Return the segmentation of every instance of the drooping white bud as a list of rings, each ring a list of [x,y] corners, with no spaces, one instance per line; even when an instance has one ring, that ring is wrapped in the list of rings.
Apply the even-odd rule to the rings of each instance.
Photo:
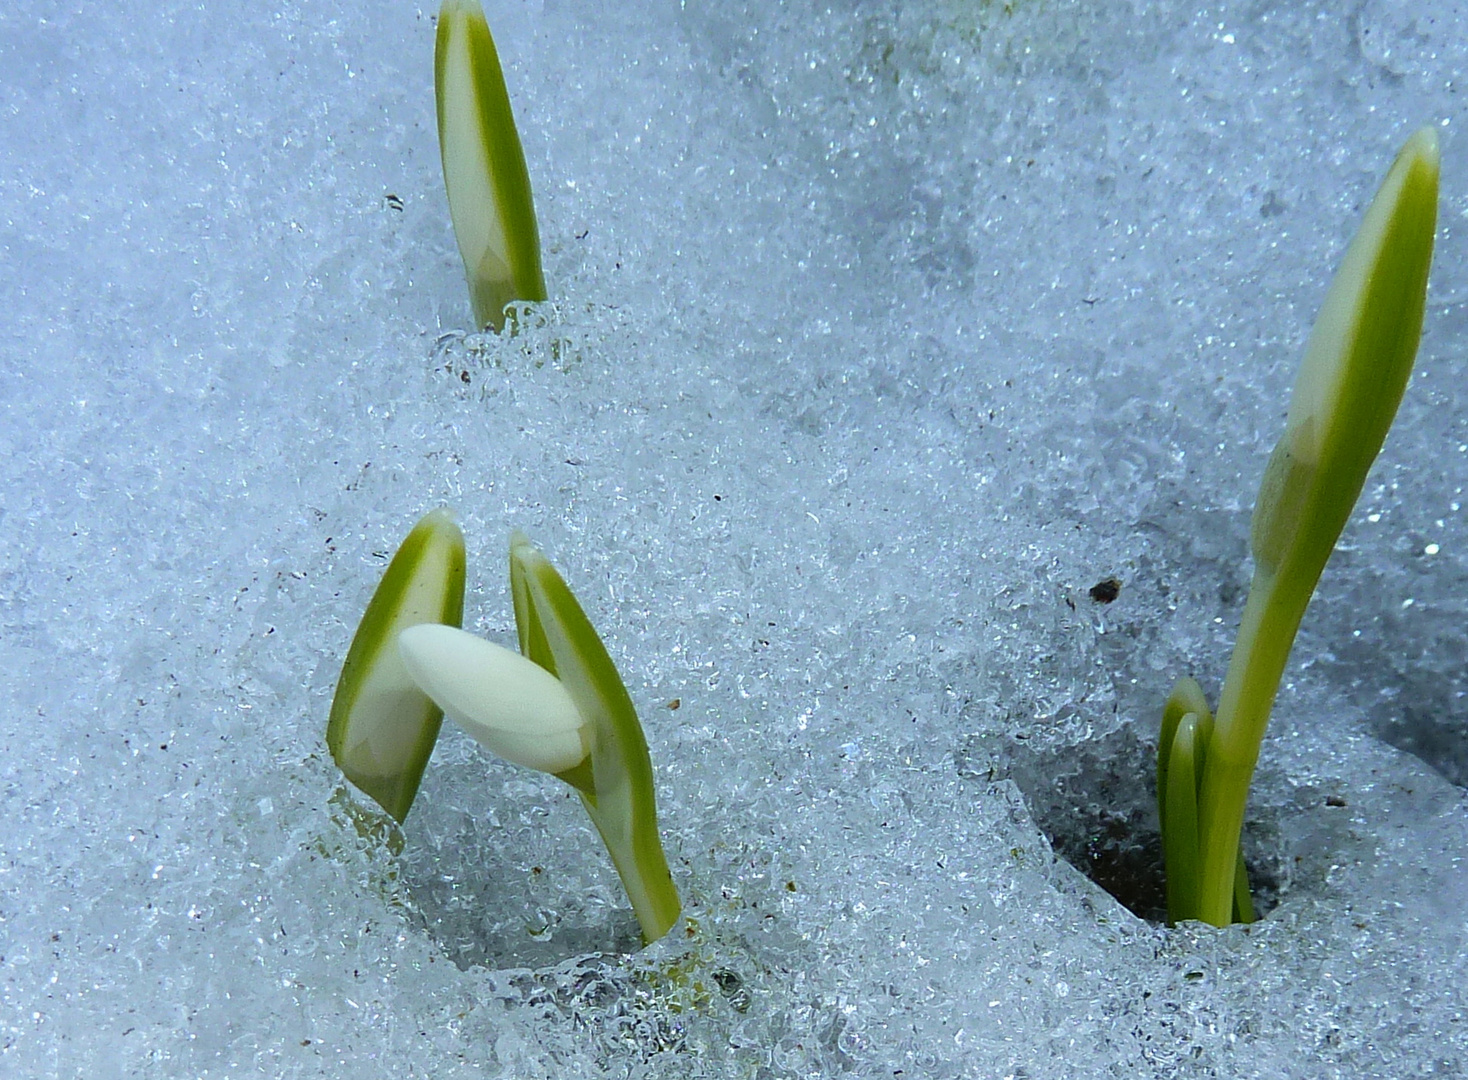
[[[400,633],[397,647],[408,674],[422,691],[484,747],[511,762],[550,773],[562,773],[583,761],[590,752],[591,730],[562,683],[543,668],[519,654],[457,628],[445,625],[419,624]]]

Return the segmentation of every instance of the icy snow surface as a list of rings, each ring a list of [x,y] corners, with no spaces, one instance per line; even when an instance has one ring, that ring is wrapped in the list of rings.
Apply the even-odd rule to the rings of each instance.
[[[8,1077],[902,1077],[1425,1077],[1468,1072],[1468,807],[1468,524],[1468,273],[1466,262],[1468,13],[1446,0],[1174,2],[490,2],[537,197],[553,302],[522,311],[513,337],[474,335],[440,181],[432,102],[432,10],[407,3],[6,0],[0,17],[0,1073]],[[1444,192],[1426,336],[1402,413],[1304,626],[1263,753],[1247,845],[1270,915],[1250,930],[1166,929],[1118,904],[1088,873],[1148,913],[1157,893],[1149,750],[1171,681],[1191,671],[1216,693],[1247,586],[1247,518],[1310,322],[1343,246],[1402,139],[1422,123],[1441,124]],[[388,554],[424,510],[456,507],[471,545],[468,626],[511,642],[505,539],[518,526],[546,548],[600,627],[642,713],[656,767],[665,840],[688,919],[640,954],[625,896],[569,788],[488,758],[448,727],[401,833],[345,786],[322,741],[338,664]],[[1123,583],[1109,606],[1089,595],[1106,578]]]

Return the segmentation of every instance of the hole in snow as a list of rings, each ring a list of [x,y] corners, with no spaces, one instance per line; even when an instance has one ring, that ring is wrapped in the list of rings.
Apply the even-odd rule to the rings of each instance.
[[[1136,724],[1127,724],[1108,736],[1075,746],[1044,745],[1032,749],[1026,742],[1007,737],[976,736],[959,753],[960,769],[972,776],[996,782],[1011,780],[1023,795],[1036,824],[1050,842],[1052,850],[1139,917],[1154,922],[1166,922],[1162,850],[1155,801],[1155,742],[1139,737]],[[1255,790],[1243,841],[1257,913],[1263,915],[1276,905],[1287,881],[1287,860],[1278,825],[1280,814],[1272,798],[1259,799]]]

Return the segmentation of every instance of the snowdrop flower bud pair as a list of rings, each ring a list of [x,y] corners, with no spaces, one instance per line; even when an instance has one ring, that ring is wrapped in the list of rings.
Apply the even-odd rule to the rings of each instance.
[[[442,717],[447,714],[483,746],[511,762],[549,773],[576,789],[620,876],[648,943],[663,937],[677,920],[681,906],[663,851],[657,823],[653,771],[644,734],[630,696],[602,642],[564,580],[540,551],[518,532],[511,536],[509,571],[520,649],[519,654],[460,630],[465,576],[464,540],[447,511],[428,514],[405,539],[368,606],[344,662],[327,729],[327,746],[346,777],[401,823],[410,809],[439,732]]]

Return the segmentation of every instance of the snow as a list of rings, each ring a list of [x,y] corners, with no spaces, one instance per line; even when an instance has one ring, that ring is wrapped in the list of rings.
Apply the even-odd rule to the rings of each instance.
[[[1466,1070],[1468,539],[1461,507],[1468,460],[1467,152],[1460,140],[1468,13],[1446,0],[1184,5],[1166,2],[680,3],[491,2],[488,7],[527,150],[552,296],[504,338],[473,334],[433,132],[431,7],[287,1],[236,8],[138,0],[56,6],[15,0],[0,11],[0,810],[0,1073],[42,1077],[1300,1077],[1431,1077]],[[1247,845],[1270,914],[1254,928],[1165,927],[1129,912],[1082,871],[1145,899],[1156,880],[1149,751],[1167,689],[1187,672],[1216,694],[1248,584],[1248,514],[1309,327],[1335,264],[1398,145],[1422,123],[1441,125],[1444,192],[1426,328],[1413,386],[1297,642],[1256,780]],[[521,527],[556,563],[602,633],[644,718],[684,923],[646,952],[605,854],[568,787],[490,758],[448,726],[401,832],[346,786],[323,744],[340,659],[389,554],[422,512],[455,506],[471,548],[466,626],[512,645],[506,538]],[[1110,605],[1089,590],[1112,576],[1123,584]]]

